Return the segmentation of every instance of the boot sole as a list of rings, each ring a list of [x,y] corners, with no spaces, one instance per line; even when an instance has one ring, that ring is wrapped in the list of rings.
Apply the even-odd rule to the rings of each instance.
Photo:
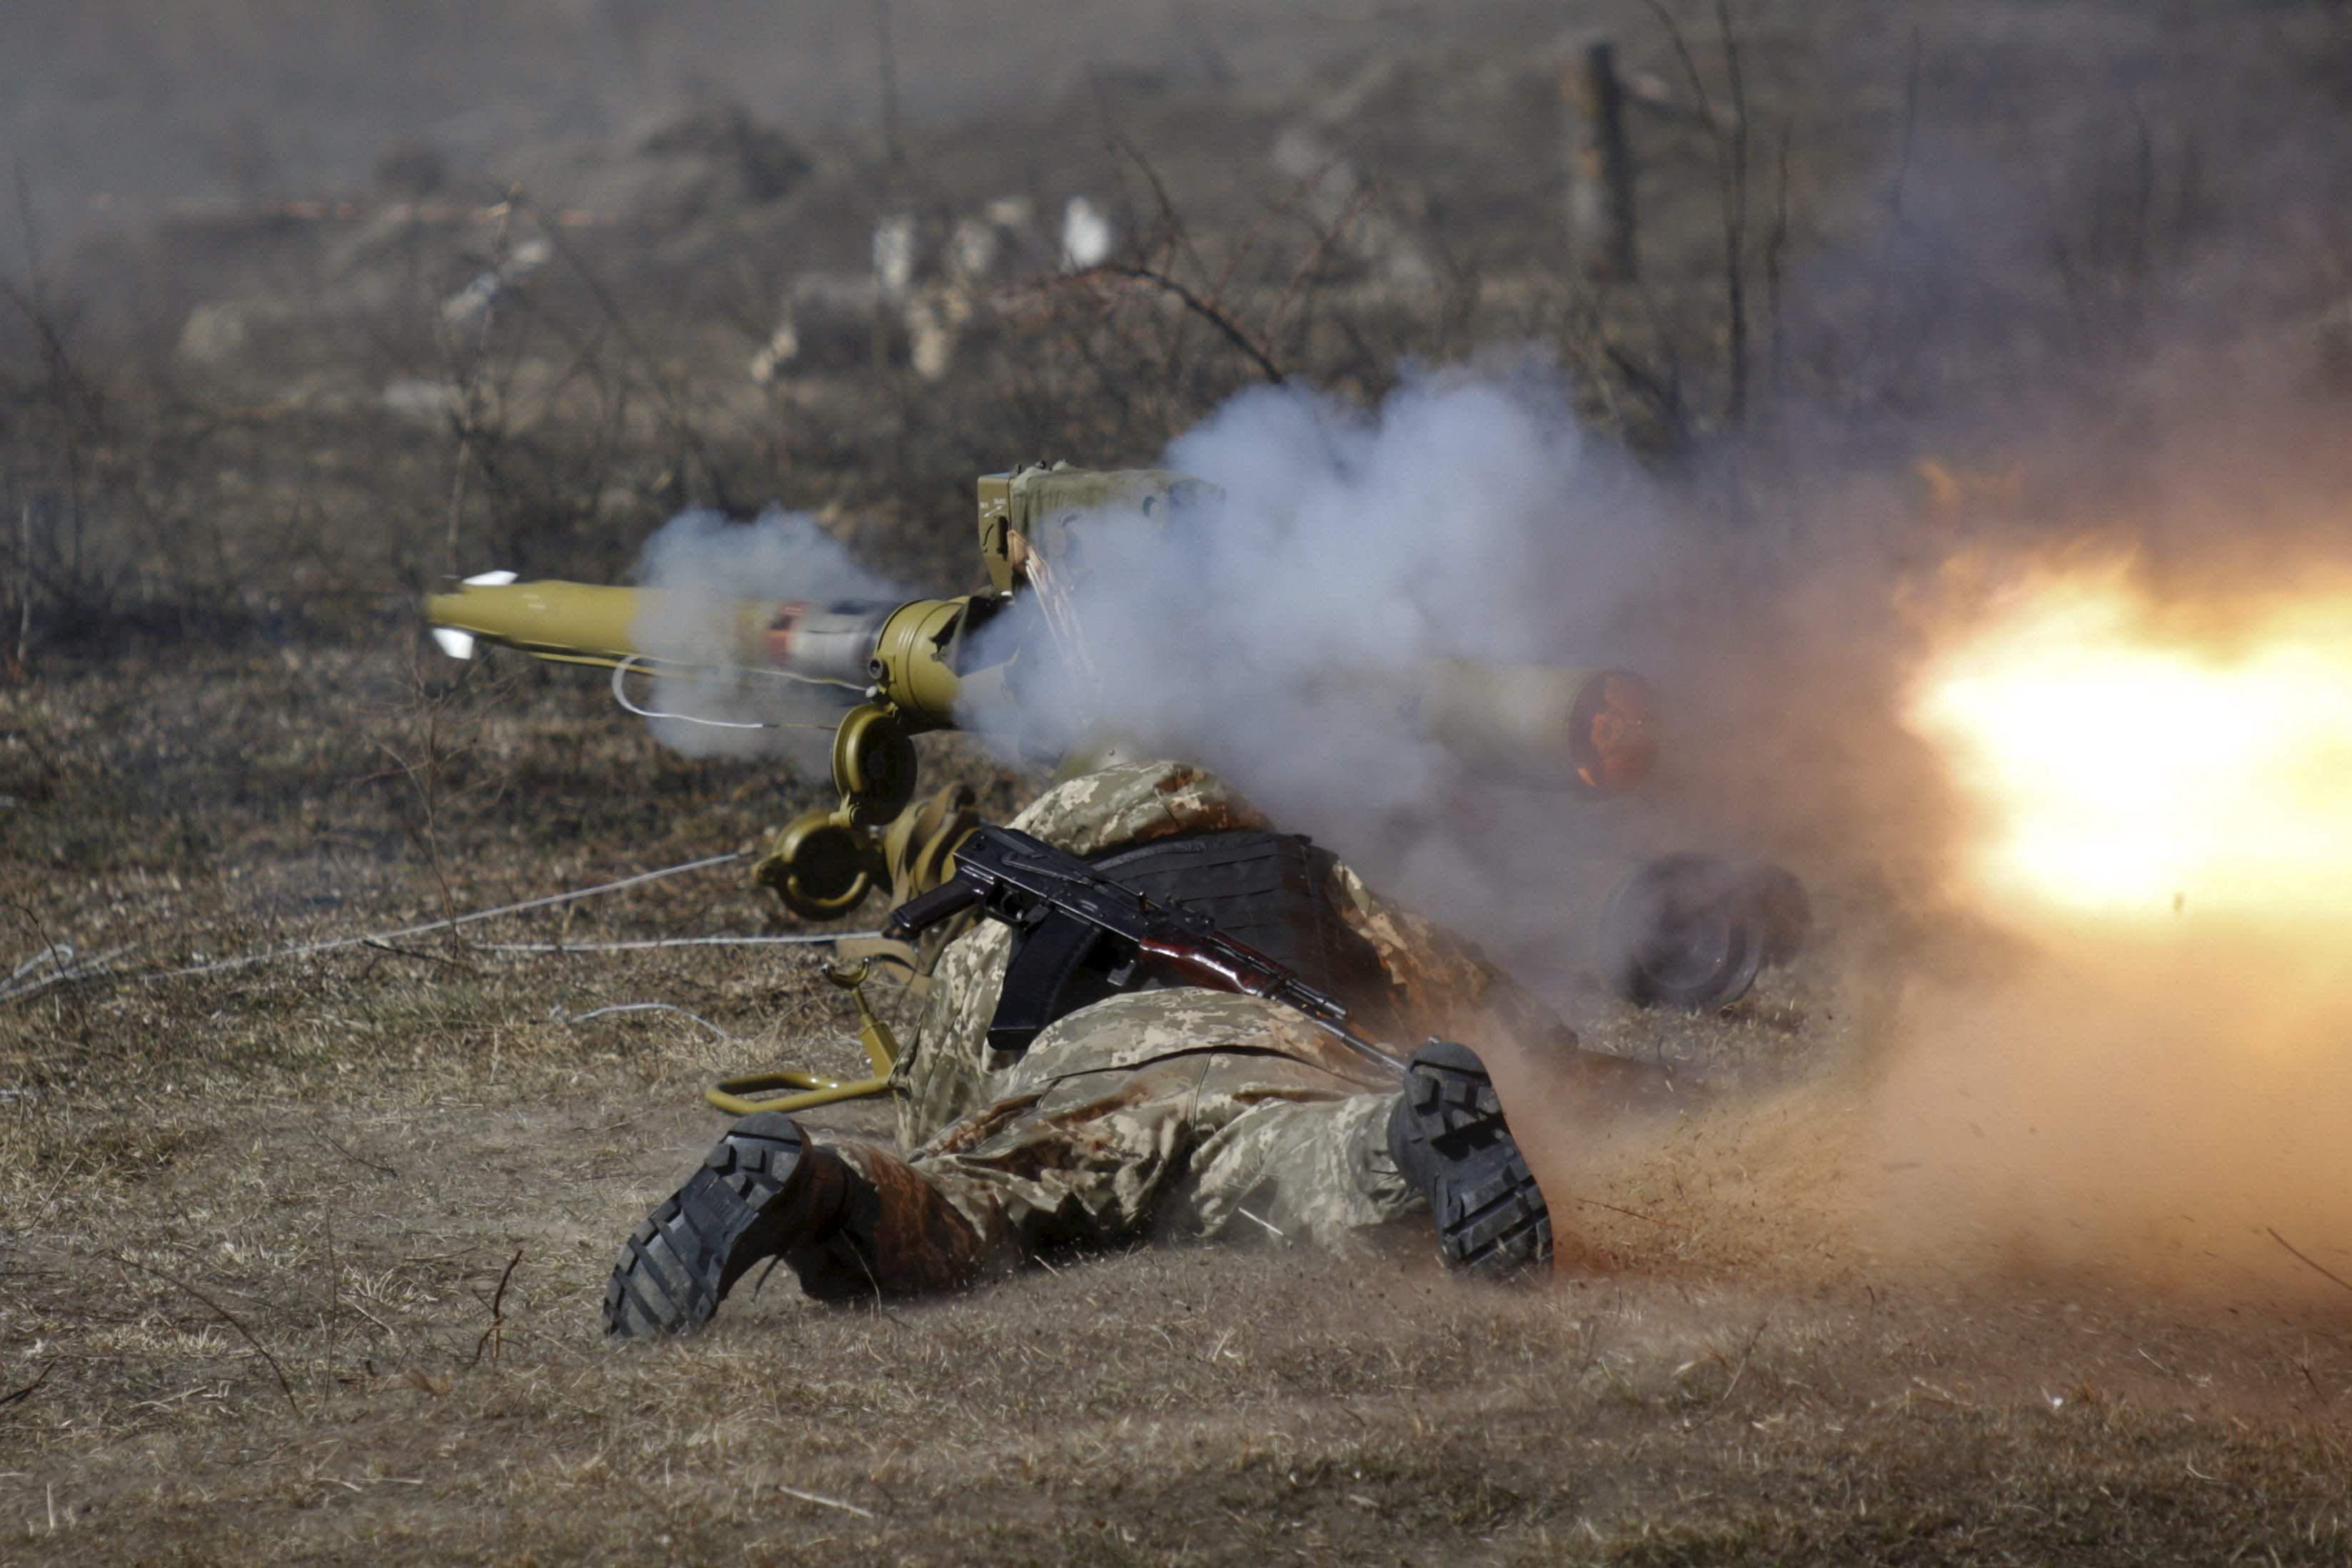
[[[733,1284],[756,1262],[778,1253],[788,1239],[795,1200],[807,1186],[803,1165],[803,1134],[786,1116],[770,1111],[744,1119],[730,1129],[676,1194],[657,1206],[628,1237],[608,1280],[602,1310],[605,1332],[615,1339],[694,1332],[708,1322]]]
[[[1392,1137],[1392,1154],[1429,1197],[1437,1225],[1441,1255],[1449,1267],[1473,1273],[1494,1274],[1549,1268],[1554,1245],[1547,1202],[1509,1131],[1490,1077],[1469,1047],[1447,1042],[1434,1044],[1415,1054],[1405,1081],[1402,1112]]]

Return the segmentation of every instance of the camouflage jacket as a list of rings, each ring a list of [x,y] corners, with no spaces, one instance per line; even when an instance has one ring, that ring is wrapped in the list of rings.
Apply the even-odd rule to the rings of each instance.
[[[1436,1036],[1473,1043],[1501,1031],[1525,1045],[1549,1048],[1573,1047],[1576,1037],[1546,1006],[1495,968],[1467,941],[1374,893],[1351,868],[1335,863],[1328,893],[1335,909],[1375,948],[1389,979],[1402,1046]],[[948,943],[938,958],[916,1026],[904,1042],[895,1075],[902,1143],[917,1146],[961,1116],[999,1096],[1015,1062],[988,1048],[985,1037],[1010,960],[1012,932],[990,921]],[[1011,824],[1070,853],[1089,856],[1182,833],[1267,828],[1265,817],[1220,778],[1189,764],[1160,761],[1118,764],[1066,781],[1038,798]],[[1292,1046],[1320,1038],[1312,1031],[1275,1031],[1264,1048],[1295,1055]],[[1165,1052],[1183,1048],[1172,1039],[1153,1042]]]

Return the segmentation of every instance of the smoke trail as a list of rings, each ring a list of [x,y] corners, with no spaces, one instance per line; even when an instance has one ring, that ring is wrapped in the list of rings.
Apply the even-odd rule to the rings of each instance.
[[[731,605],[735,600],[899,600],[910,595],[859,563],[809,516],[772,507],[748,524],[736,522],[713,510],[695,510],[677,514],[647,540],[633,574],[648,590],[633,633],[639,647],[663,658],[715,668],[716,677],[656,676],[645,705],[660,715],[650,721],[656,739],[686,755],[698,757],[782,754],[803,768],[820,768],[829,750],[832,726],[856,694],[726,671],[739,662]]]

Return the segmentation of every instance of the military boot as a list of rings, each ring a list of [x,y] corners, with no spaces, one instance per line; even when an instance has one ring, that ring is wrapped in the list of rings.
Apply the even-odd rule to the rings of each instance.
[[[615,1337],[691,1333],[706,1324],[734,1284],[757,1263],[777,1257],[793,1268],[810,1294],[827,1300],[911,1293],[964,1284],[978,1272],[979,1243],[969,1226],[911,1167],[877,1150],[853,1146],[848,1155],[814,1143],[790,1118],[769,1111],[746,1118],[730,1128],[695,1173],[630,1235],[609,1279],[603,1310],[607,1333]]]
[[[1389,1129],[1389,1149],[1402,1174],[1428,1198],[1437,1226],[1441,1255],[1448,1267],[1488,1274],[1549,1267],[1553,1236],[1546,1201],[1507,1126],[1490,1078],[1475,1052],[1459,1043],[1433,1041],[1412,1057]]]

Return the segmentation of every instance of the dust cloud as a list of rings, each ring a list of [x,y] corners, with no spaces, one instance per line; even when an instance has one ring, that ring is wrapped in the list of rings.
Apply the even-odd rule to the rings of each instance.
[[[2212,1302],[2281,1301],[2341,1312],[2352,1276],[2352,1152],[2339,1114],[2352,1082],[2352,983],[2341,858],[2352,806],[2352,733],[2330,680],[2352,646],[2333,502],[2315,494],[2315,465],[2274,447],[2266,482],[2240,484],[2219,511],[2204,486],[2119,520],[2113,501],[2084,510],[2011,489],[1992,514],[1952,524],[1941,559],[1877,584],[1902,636],[1862,648],[1887,672],[1855,672],[1887,700],[1848,710],[1850,747],[1816,762],[1812,775],[1864,774],[1838,792],[1850,800],[1890,799],[1870,749],[1928,772],[1935,789],[1855,835],[1914,834],[1906,887],[1842,903],[1822,952],[1814,1010],[1842,1019],[1817,1069],[1757,1095],[1721,1099],[1669,1128],[1594,1126],[1559,1089],[1531,1088],[1551,1128],[1539,1141],[1552,1185],[1679,1228],[1578,1213],[1578,1229],[1753,1268],[1911,1271],[1946,1279],[2026,1281],[2075,1278]],[[1957,679],[1977,683],[1982,731],[1955,734],[1934,699]],[[2099,605],[2053,644],[2044,607],[2056,589]],[[1767,815],[1797,795],[1797,780],[1762,771],[1750,800]],[[1790,679],[1800,702],[1829,689]]]
[[[1505,1068],[1520,1101],[1545,1107],[1530,1143],[1576,1234],[1606,1237],[1622,1209],[1705,1235],[1727,1206],[1748,1216],[1745,1248],[1987,1276],[2088,1271],[2186,1293],[2334,1290],[2313,1263],[2352,1277],[2352,1147],[2336,1128],[2352,1080],[2352,973],[2342,963],[2343,900],[2289,884],[2258,917],[2188,894],[2179,910],[2071,908],[1979,874],[2013,809],[1918,712],[1920,690],[1958,647],[2000,635],[2020,584],[2068,572],[2147,598],[2143,629],[2223,668],[2260,668],[2231,598],[2292,599],[2338,552],[2304,479],[2242,490],[2243,525],[2192,527],[2179,507],[2085,505],[2037,451],[1958,502],[1930,481],[1808,477],[1782,521],[1728,527],[1706,493],[1654,478],[1579,428],[1556,371],[1529,358],[1415,374],[1373,408],[1296,387],[1248,393],[1168,446],[1161,463],[1219,486],[1220,502],[1165,518],[1099,513],[1076,526],[1046,577],[1067,616],[1000,618],[976,653],[983,663],[1020,645],[1019,710],[982,735],[1009,757],[1046,755],[1110,736],[1131,753],[1177,755],[1219,771],[1287,827],[1313,834],[1408,902],[1470,933],[1536,990],[1591,1016],[1581,982],[1601,893],[1640,854],[1686,846],[1783,858],[1811,882],[1826,929],[1801,1005],[1819,1049],[1779,1083],[1709,1097],[1702,1062],[1689,1114],[1662,1127],[1596,1123],[1535,1063]],[[1652,786],[1621,801],[1580,802],[1561,784],[1472,765],[1433,739],[1416,710],[1419,673],[1444,660],[1640,668],[1659,680],[1667,746]],[[689,513],[648,546],[642,579],[709,596],[899,597],[805,519],[772,514],[747,528]],[[2225,714],[2150,714],[2137,780],[2211,772],[2192,748]],[[2230,822],[2187,821],[2223,856],[2263,843],[2259,793]],[[703,751],[764,744],[783,733],[665,727],[666,742]],[[718,658],[679,623],[659,633],[683,657]],[[2006,701],[2028,700],[2041,674],[2029,662]],[[667,694],[712,717],[711,688]],[[2117,813],[2147,792],[2115,785]],[[2340,773],[2296,787],[2345,790]]]
[[[1937,466],[1904,489],[1808,477],[1793,520],[1741,531],[1580,435],[1549,372],[1528,363],[1421,374],[1370,411],[1296,390],[1253,393],[1171,445],[1163,462],[1221,485],[1225,501],[1185,525],[1103,518],[1063,582],[1085,653],[1030,675],[1027,742],[1077,742],[1105,716],[1132,749],[1200,760],[1421,907],[1469,932],[1555,1000],[1572,995],[1600,886],[1639,850],[1685,843],[1785,858],[1812,882],[1830,927],[1806,1000],[1822,1054],[1760,1096],[1717,1097],[1674,1131],[1593,1127],[1559,1090],[1525,1086],[1573,1136],[1536,1140],[1569,1202],[1617,1191],[1644,1215],[1736,1200],[1776,1244],[1984,1277],[2083,1271],[2189,1294],[2336,1292],[2321,1269],[2352,1273],[2352,1147],[2336,1128],[2352,1080],[2352,973],[2343,963],[2345,898],[2325,877],[2352,797],[2340,704],[2263,687],[2352,652],[2325,478],[2284,458],[2217,512],[2214,479],[2173,486],[2164,473],[2212,434],[2189,430],[2086,501],[2062,442],[2020,448],[2015,468],[1964,483]],[[2094,735],[2123,727],[2089,809],[2130,830],[2097,851],[2168,866],[2168,847],[2193,840],[2205,858],[2179,899],[2091,908],[1981,875],[2029,803],[1988,787],[1962,747],[1920,718],[1920,689],[1964,649],[2009,635],[2021,585],[2053,575],[2127,593],[2155,668],[2188,671],[2177,694],[2075,687],[2063,652],[2106,668],[2099,647],[2040,651],[1995,700]],[[1631,665],[1660,677],[1670,741],[1654,790],[1599,807],[1466,768],[1414,721],[1412,672],[1439,659]],[[2199,786],[2231,770],[2245,769],[2300,759],[2223,799]],[[2059,765],[2063,748],[2042,745],[2023,765]]]
[[[1843,364],[1837,401],[1790,399],[1769,428],[1696,441],[1671,464],[1646,467],[1579,423],[1568,374],[1537,353],[1412,371],[1370,407],[1296,384],[1248,392],[1167,444],[1157,462],[1218,485],[1223,502],[1177,521],[1102,515],[1050,572],[1076,637],[1018,616],[990,628],[1023,645],[1018,721],[986,733],[1006,758],[1035,758],[1094,738],[1202,763],[1411,904],[1466,932],[1605,1046],[1622,1019],[1581,991],[1601,895],[1641,858],[1685,847],[1786,862],[1812,888],[1822,935],[1801,987],[1754,998],[1727,1030],[1790,1017],[1811,1052],[1775,1084],[1721,1095],[1658,1127],[1596,1128],[1523,1065],[1514,1098],[1544,1108],[1533,1142],[1565,1231],[1628,1237],[1619,1260],[1671,1247],[1750,1264],[1813,1257],[1994,1276],[2085,1272],[2188,1292],[2342,1292],[2318,1270],[2352,1275],[2352,1144],[2333,1128],[2352,1083],[2352,977],[2338,905],[2287,884],[2258,919],[2213,908],[2191,887],[2177,913],[2088,909],[1990,885],[1974,868],[2013,812],[1915,711],[1918,683],[1955,645],[1998,628],[2000,586],[2085,561],[2128,561],[2158,635],[2224,668],[2235,659],[2223,603],[2250,590],[2291,595],[2345,565],[2341,281],[2315,282],[2286,262],[2337,246],[2342,174],[2282,137],[2246,135],[2225,144],[2275,148],[2222,182],[2185,135],[2084,136],[2083,166],[2048,190],[1999,146],[1939,146],[1933,99],[1898,167],[1869,182],[1870,237],[1808,259],[1789,284],[1772,353]],[[1419,719],[1419,682],[1451,659],[1640,669],[1661,692],[1661,763],[1644,790],[1601,803],[1452,753]],[[2215,728],[2195,703],[2149,718],[2149,777],[2181,771]],[[730,591],[821,595],[809,574],[756,590],[725,565],[697,573]],[[2274,826],[2238,804],[2218,837],[2224,858]],[[2303,102],[2281,89],[2231,110],[2266,131]],[[2352,776],[2340,766],[2313,782],[2352,818]]]
[[[2312,466],[2282,455],[2268,481],[2244,483],[2221,510],[2186,489],[2126,531],[2112,520],[1999,562],[1964,561],[1969,607],[1944,617],[1906,721],[1934,738],[1961,807],[1948,839],[1944,889],[1952,905],[2005,943],[2000,962],[1942,974],[1923,964],[1892,982],[1892,1043],[1874,1087],[1874,1134],[1892,1235],[2010,1272],[2098,1272],[2192,1295],[2345,1293],[2328,1272],[2352,1277],[2352,1154],[2338,1113],[2352,1088],[2352,968],[2347,968],[2347,828],[2352,822],[2352,722],[2341,697],[2352,628],[2332,503],[2308,493]]]
[[[2168,939],[2047,941],[2023,973],[1993,986],[1958,990],[1921,981],[1905,986],[1898,1015],[1904,1048],[1890,1062],[1874,1100],[1889,1229],[1916,1246],[1954,1248],[2002,1270],[2110,1272],[2199,1294],[2242,1290],[2252,1280],[2323,1289],[2287,1245],[2346,1273],[2352,1163],[2340,1113],[2352,1087],[2352,991],[2336,963],[2300,943],[2186,930]]]

